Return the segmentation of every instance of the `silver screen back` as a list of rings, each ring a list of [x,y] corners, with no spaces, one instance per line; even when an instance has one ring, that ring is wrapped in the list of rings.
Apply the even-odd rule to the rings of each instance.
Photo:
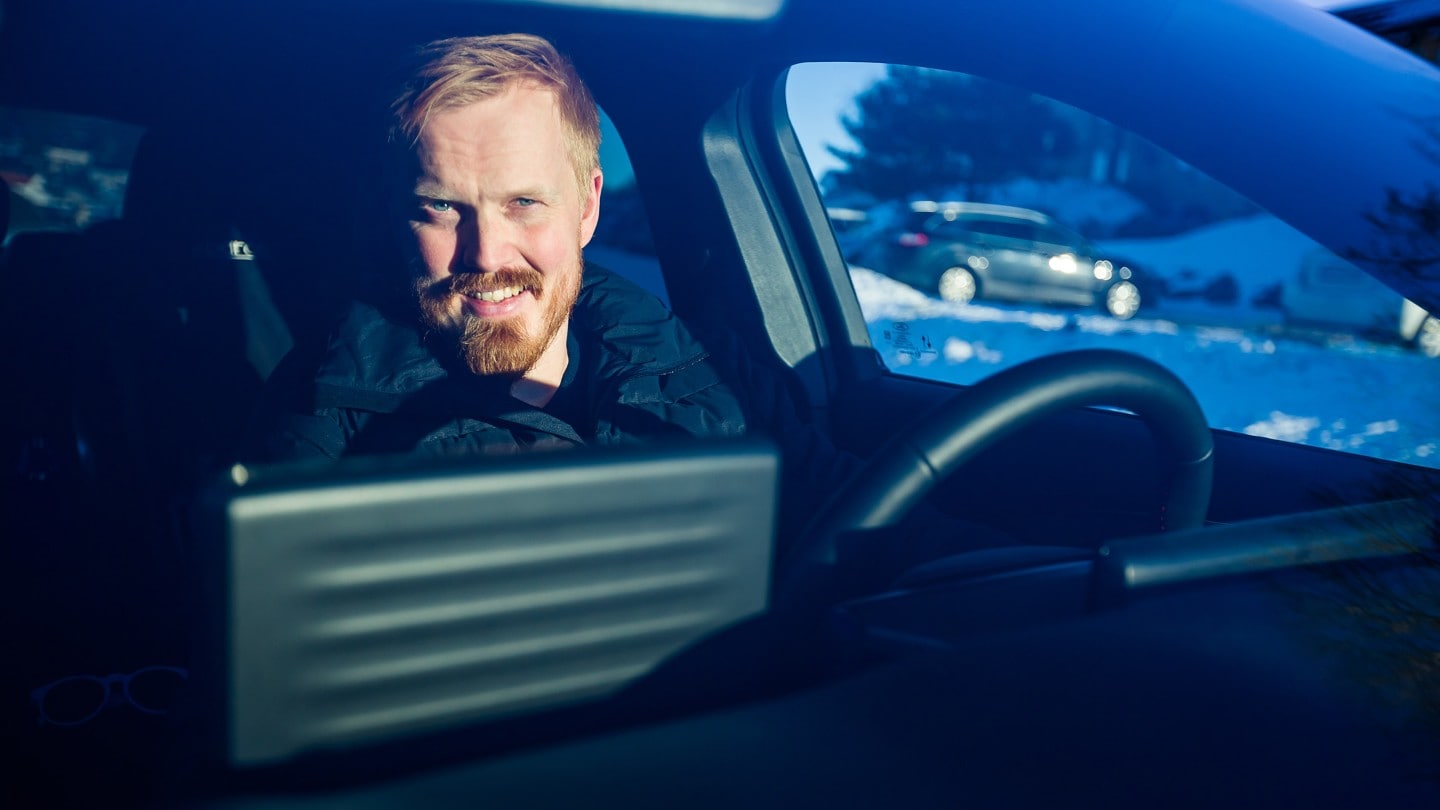
[[[226,715],[225,757],[230,767],[267,766],[308,752],[340,750],[583,702],[610,694],[708,633],[765,610],[769,586],[777,486],[777,456],[769,445],[745,441],[609,452],[563,452],[443,465],[390,461],[318,474],[255,474],[212,497],[210,521],[220,535],[218,611],[218,663]]]

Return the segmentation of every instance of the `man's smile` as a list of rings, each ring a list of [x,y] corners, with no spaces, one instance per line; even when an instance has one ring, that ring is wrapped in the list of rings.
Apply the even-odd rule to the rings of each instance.
[[[472,316],[489,319],[512,316],[519,313],[525,306],[527,301],[535,301],[535,293],[531,286],[516,286],[512,285],[494,290],[467,292],[460,293],[463,306]]]
[[[531,289],[527,286],[510,286],[495,290],[464,293],[469,298],[485,302],[496,303],[515,297]]]

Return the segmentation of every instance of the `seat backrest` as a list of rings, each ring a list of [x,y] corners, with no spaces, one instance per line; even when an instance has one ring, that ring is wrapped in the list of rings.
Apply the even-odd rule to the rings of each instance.
[[[225,465],[258,399],[265,379],[292,345],[288,325],[275,304],[261,270],[262,257],[249,237],[240,180],[244,170],[234,157],[214,147],[215,140],[198,135],[149,132],[141,141],[127,186],[124,215],[119,227],[92,242],[92,254],[110,266],[100,308],[111,313],[116,328],[109,362],[124,385],[118,405],[133,436],[132,449],[146,460],[146,475],[165,489],[190,483],[206,471]]]
[[[326,282],[354,269],[345,256],[347,240],[295,197],[316,187],[336,189],[335,180],[306,180],[318,170],[344,177],[345,160],[313,170],[314,155],[245,130],[215,126],[204,131],[152,130],[143,135],[134,156],[121,220],[99,223],[82,234],[20,234],[5,262],[7,337],[19,350],[6,361],[10,375],[35,395],[21,398],[29,414],[7,427],[5,450],[11,457],[31,447],[37,475],[54,475],[58,466],[143,496],[144,509],[181,495],[206,472],[228,466],[260,400],[264,382],[295,343],[296,328],[314,343],[325,327],[325,311],[341,285]],[[63,464],[55,460],[55,448],[67,448],[70,456]]]

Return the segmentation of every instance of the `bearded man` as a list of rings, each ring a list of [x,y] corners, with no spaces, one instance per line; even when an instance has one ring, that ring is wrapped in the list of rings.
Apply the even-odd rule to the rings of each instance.
[[[410,266],[415,306],[401,319],[357,304],[333,337],[304,407],[287,409],[269,426],[262,461],[381,452],[449,455],[585,445],[617,445],[673,436],[720,437],[766,431],[780,442],[785,468],[803,482],[786,501],[797,524],[848,475],[855,464],[804,423],[774,377],[758,373],[732,351],[721,365],[660,301],[629,282],[583,262],[582,250],[597,229],[603,176],[598,160],[599,118],[595,103],[567,60],[540,37],[521,34],[441,40],[422,48],[422,64],[393,105],[389,206]]]

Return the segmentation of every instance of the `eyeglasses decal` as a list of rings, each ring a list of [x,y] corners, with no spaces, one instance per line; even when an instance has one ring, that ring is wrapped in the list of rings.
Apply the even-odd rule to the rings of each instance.
[[[130,673],[103,676],[79,675],[62,678],[33,690],[30,697],[39,711],[38,724],[66,727],[79,726],[92,720],[109,707],[126,704],[146,714],[161,715],[168,713],[173,706],[178,693],[188,677],[187,669],[169,666],[149,666]]]

